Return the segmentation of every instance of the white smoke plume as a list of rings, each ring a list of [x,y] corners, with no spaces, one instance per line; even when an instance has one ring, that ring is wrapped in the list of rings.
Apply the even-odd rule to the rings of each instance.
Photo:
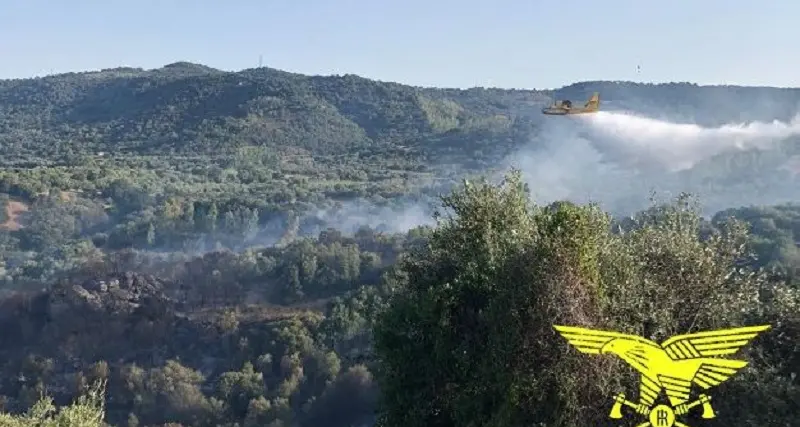
[[[800,133],[800,116],[788,123],[776,121],[770,123],[758,122],[726,125],[714,128],[708,128],[693,124],[674,123],[626,114],[606,112],[599,112],[596,114],[584,116],[582,122],[588,129],[590,138],[595,144],[622,151],[627,155],[634,158],[644,158],[661,164],[672,171],[687,169],[693,166],[699,161],[729,150],[743,150],[753,148],[768,149],[773,147],[776,142]]]
[[[543,120],[540,132],[533,136],[531,143],[509,158],[508,165],[522,170],[537,202],[548,203],[557,200],[568,200],[580,203],[595,202],[616,213],[630,213],[646,206],[649,192],[674,195],[679,192],[691,192],[701,196],[701,200],[708,208],[719,209],[757,203],[780,203],[796,200],[800,197],[800,188],[782,183],[780,188],[759,189],[725,188],[716,189],[710,195],[708,188],[702,187],[706,194],[699,194],[701,187],[686,177],[703,167],[698,164],[720,154],[753,150],[769,151],[777,148],[781,142],[800,133],[800,120],[731,124],[713,128],[690,124],[680,124],[622,113],[600,112],[595,114],[569,117],[554,117]]]
[[[379,206],[361,199],[337,203],[337,206],[318,210],[304,217],[303,234],[310,235],[315,235],[326,228],[331,227],[345,234],[355,233],[361,226],[367,226],[382,232],[392,233],[405,232],[420,225],[433,225],[433,204],[409,200],[404,203],[397,203],[392,206]]]

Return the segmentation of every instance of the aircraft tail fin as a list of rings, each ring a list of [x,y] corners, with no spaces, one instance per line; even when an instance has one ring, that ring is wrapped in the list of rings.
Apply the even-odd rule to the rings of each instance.
[[[585,108],[588,110],[595,111],[599,109],[600,101],[598,92],[595,92],[585,105]]]

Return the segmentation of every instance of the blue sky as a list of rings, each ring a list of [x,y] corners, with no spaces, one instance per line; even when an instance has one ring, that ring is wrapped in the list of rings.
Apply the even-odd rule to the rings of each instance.
[[[265,66],[309,74],[352,74],[418,85],[457,87],[486,86],[525,88],[553,88],[581,80],[690,81],[702,84],[734,84],[800,87],[800,2],[785,0],[548,0],[372,0],[0,0],[0,79],[115,67],[120,65],[155,68],[184,59],[227,70],[256,67],[262,54]]]

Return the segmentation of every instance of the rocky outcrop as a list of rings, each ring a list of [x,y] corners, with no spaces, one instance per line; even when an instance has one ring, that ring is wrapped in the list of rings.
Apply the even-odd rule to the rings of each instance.
[[[131,314],[145,304],[151,304],[157,302],[161,305],[173,306],[174,301],[165,294],[165,283],[153,276],[135,273],[119,273],[102,277],[92,278],[79,283],[68,281],[61,281],[53,287],[49,295],[49,311],[51,317],[56,317],[65,311],[79,309],[95,312],[100,312],[120,314]]]

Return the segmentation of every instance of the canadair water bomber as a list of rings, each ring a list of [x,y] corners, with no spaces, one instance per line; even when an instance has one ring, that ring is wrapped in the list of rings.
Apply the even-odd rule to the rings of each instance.
[[[555,101],[554,104],[543,109],[542,113],[546,115],[566,115],[581,114],[596,113],[599,109],[600,102],[599,97],[599,93],[595,92],[591,98],[587,101],[583,107],[573,107],[572,102],[568,100]]]

